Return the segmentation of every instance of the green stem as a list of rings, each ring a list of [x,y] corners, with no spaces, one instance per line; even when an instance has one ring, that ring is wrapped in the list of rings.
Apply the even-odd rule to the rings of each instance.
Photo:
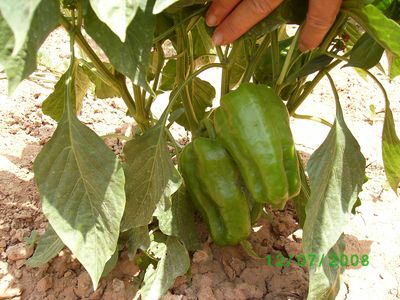
[[[188,55],[186,54],[189,41],[188,41],[186,33],[182,24],[181,26],[177,27],[176,31],[177,39],[177,53],[185,52],[185,54],[177,59],[176,64],[176,80],[177,84],[179,84],[186,81],[187,63]],[[190,91],[188,85],[185,85],[185,90],[184,88],[183,93],[179,92],[180,96],[182,97],[182,101],[189,124],[190,131],[195,134],[197,132],[198,124],[197,118],[193,107],[191,102]]]
[[[186,78],[186,81],[181,82],[179,86],[176,88],[176,92],[175,93],[172,97],[160,120],[161,124],[165,126],[170,111],[173,105],[177,100],[179,96],[179,95],[186,86],[197,76],[208,69],[218,67],[222,68],[223,66],[222,64],[218,63],[212,63],[202,67],[191,74]]]
[[[254,56],[249,59],[249,63],[244,74],[242,79],[242,83],[244,83],[249,82],[255,71],[264,52],[269,45],[271,40],[271,35],[267,34],[259,46]]]
[[[300,34],[302,27],[299,27],[291,43],[288,53],[286,57],[280,74],[276,82],[276,86],[278,91],[281,89],[282,85],[287,74],[288,73],[294,51],[297,50],[297,46],[300,35]]]
[[[227,63],[227,59],[224,54],[222,50],[221,46],[216,46],[216,50],[219,60],[223,66],[222,70],[221,81],[221,98],[226,94],[229,92],[229,71]]]
[[[277,29],[271,32],[271,49],[272,65],[272,69],[273,81],[274,83],[276,79],[280,70],[280,62],[279,53],[280,55],[278,36],[278,30],[280,29]]]
[[[164,65],[165,59],[165,58],[161,43],[157,43],[156,45],[157,57],[158,55],[157,63],[157,67],[155,76],[152,87],[153,91],[157,91],[160,79],[162,69]],[[145,105],[145,110],[148,116],[150,113],[151,106],[155,98],[153,95],[150,95]]]
[[[386,91],[386,90],[382,84],[370,71],[366,70],[363,70],[368,74],[366,75],[370,76],[373,80],[378,86],[382,92],[384,97],[386,106],[388,107],[390,103],[388,95]]]
[[[334,126],[329,122],[322,118],[317,117],[308,115],[303,115],[294,113],[293,116],[294,118],[299,119],[309,120],[314,121],[320,123],[329,127],[330,127]]]
[[[292,116],[298,108],[308,96],[312,91],[315,87],[325,75],[328,72],[341,63],[341,61],[340,60],[336,60],[319,72],[306,88],[304,90],[302,94],[296,99],[292,102],[288,102],[287,104],[287,108],[290,115]]]
[[[113,75],[103,63],[87,42],[78,28],[74,30],[75,34],[75,40],[84,53],[88,56],[91,61],[98,71],[102,73],[105,78],[107,79],[107,83],[119,92],[129,111],[136,121],[141,127],[149,121],[143,119],[136,115],[136,106],[130,94],[124,81],[124,77],[119,79]],[[61,24],[67,31],[71,31],[72,26],[63,15],[60,20]]]

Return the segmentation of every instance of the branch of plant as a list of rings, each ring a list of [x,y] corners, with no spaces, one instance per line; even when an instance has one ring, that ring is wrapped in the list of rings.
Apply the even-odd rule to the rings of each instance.
[[[287,108],[289,113],[289,115],[293,115],[297,109],[304,101],[312,91],[315,87],[325,75],[328,72],[341,63],[341,61],[340,60],[336,60],[330,64],[320,71],[319,72],[310,83],[304,90],[299,97],[292,102],[288,102],[287,104]]]
[[[334,126],[329,122],[326,120],[322,118],[309,115],[305,115],[299,114],[294,113],[292,116],[297,119],[301,119],[314,121],[327,126],[330,127]]]
[[[291,63],[294,52],[297,48],[298,42],[300,35],[302,27],[303,26],[300,26],[297,31],[291,43],[288,53],[286,57],[279,76],[276,82],[276,89],[278,93],[282,87],[282,85],[287,74]]]
[[[224,66],[220,63],[213,63],[206,65],[195,71],[187,77],[185,81],[184,81],[176,88],[176,92],[175,93],[172,97],[168,105],[160,119],[161,125],[165,126],[168,116],[172,107],[177,100],[179,96],[179,95],[186,86],[196,77],[203,72],[211,68],[213,68],[217,67],[221,68]]]
[[[189,42],[185,31],[185,27],[182,25],[176,28],[177,44],[177,52],[180,53],[185,51],[185,55],[178,58],[176,62],[176,84],[180,84],[186,81],[186,74],[189,69],[187,65],[187,62],[189,58],[186,50],[189,46],[188,44]],[[186,84],[182,94],[180,91],[177,95],[182,97],[182,101],[185,111],[186,116],[188,120],[190,130],[195,133],[198,126],[198,122],[193,106],[192,107],[191,95],[188,84],[187,86]]]
[[[83,52],[87,55],[94,65],[98,71],[102,73],[107,80],[107,83],[117,90],[120,94],[123,100],[127,106],[128,110],[142,129],[147,127],[148,120],[140,117],[142,116],[136,114],[136,106],[128,90],[124,78],[126,77],[118,78],[112,74],[100,59],[90,46],[86,40],[83,36],[79,28],[75,28],[75,40]],[[72,29],[70,24],[63,15],[60,20],[62,26],[68,31]]]
[[[267,34],[259,46],[254,56],[249,58],[248,60],[249,62],[245,72],[241,80],[242,84],[243,83],[249,82],[255,71],[257,67],[264,52],[269,45],[271,41],[271,35]]]
[[[160,79],[162,69],[164,65],[165,59],[164,50],[163,52],[162,46],[160,42],[158,42],[157,44],[156,42],[157,60],[157,65],[155,75],[155,77],[153,81],[153,85],[152,87],[153,91],[157,91]],[[155,98],[154,95],[150,95],[146,102],[145,106],[145,110],[148,116],[150,113],[151,106]]]

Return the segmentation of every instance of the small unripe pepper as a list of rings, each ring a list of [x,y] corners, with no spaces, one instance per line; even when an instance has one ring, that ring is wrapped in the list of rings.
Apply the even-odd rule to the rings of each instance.
[[[209,228],[212,238],[217,245],[234,245],[247,238],[251,231],[251,219],[248,201],[244,192],[244,188],[240,183],[240,174],[237,167],[232,159],[221,144],[217,140],[201,137],[196,139],[185,147],[180,156],[179,163],[183,178],[190,196],[196,207],[202,215]]]
[[[273,89],[265,85],[247,84],[242,84],[238,89],[225,95],[221,100],[221,106],[214,112],[214,120],[217,137],[222,143],[237,164],[246,186],[256,202],[271,204],[275,208],[283,209],[288,198],[298,195],[300,188],[299,167],[295,148],[289,124],[289,117],[285,105]]]

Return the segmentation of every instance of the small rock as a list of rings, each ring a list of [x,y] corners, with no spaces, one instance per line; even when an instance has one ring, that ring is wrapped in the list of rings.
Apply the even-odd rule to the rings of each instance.
[[[10,224],[6,223],[7,224],[1,224],[0,227],[0,231],[9,232],[10,230]]]
[[[26,264],[26,260],[24,259],[19,259],[21,260],[17,260],[16,263],[16,267],[19,269]]]
[[[6,249],[7,244],[5,240],[0,240],[0,248],[4,249],[5,247]]]
[[[193,256],[193,263],[196,263],[201,264],[209,261],[210,259],[210,257],[206,251],[202,250],[199,250],[195,252]]]
[[[6,262],[2,261],[0,261],[0,279],[8,273],[8,264]]]
[[[301,229],[299,229],[295,231],[292,235],[294,240],[298,242],[300,242],[302,239],[303,234],[303,230]]]
[[[10,299],[21,295],[22,293],[22,289],[18,286],[14,280],[13,276],[10,274],[5,275],[0,281],[0,299]]]
[[[14,271],[14,276],[16,279],[20,279],[22,276],[23,275],[22,270],[18,269]]]
[[[14,261],[22,259],[26,259],[30,257],[33,253],[33,247],[29,246],[24,243],[20,243],[15,245],[14,245],[7,248],[6,252],[8,259]]]
[[[209,287],[202,287],[199,291],[197,296],[198,298],[198,300],[212,300],[216,299],[216,298],[211,288]]]
[[[159,299],[162,300],[179,300],[183,299],[183,296],[181,295],[174,295],[169,292],[166,293],[168,294],[166,294]]]
[[[88,297],[91,292],[92,292],[90,276],[89,275],[87,272],[82,272],[78,277],[77,287],[74,290],[75,294],[79,297],[84,298],[84,297]]]
[[[46,276],[39,280],[39,281],[36,286],[37,291],[41,293],[43,293],[50,289],[53,285],[53,278],[49,277],[51,276],[46,275]]]
[[[112,284],[113,290],[118,293],[119,292],[121,292],[125,290],[125,283],[121,280],[117,278],[114,278]]]

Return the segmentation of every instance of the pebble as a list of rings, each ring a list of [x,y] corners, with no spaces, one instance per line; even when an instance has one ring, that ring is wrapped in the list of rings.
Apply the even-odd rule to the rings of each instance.
[[[43,293],[52,288],[53,284],[53,278],[52,278],[48,275],[46,275],[46,276],[39,280],[38,284],[37,282],[36,288],[38,292]]]
[[[30,257],[33,253],[33,247],[29,246],[28,246],[24,243],[20,243],[15,245],[14,245],[7,248],[6,252],[8,259],[12,261],[16,261],[22,259],[26,259]]]
[[[21,295],[22,293],[22,289],[16,285],[16,284],[12,275],[10,274],[5,275],[0,281],[0,299],[10,299]]]

